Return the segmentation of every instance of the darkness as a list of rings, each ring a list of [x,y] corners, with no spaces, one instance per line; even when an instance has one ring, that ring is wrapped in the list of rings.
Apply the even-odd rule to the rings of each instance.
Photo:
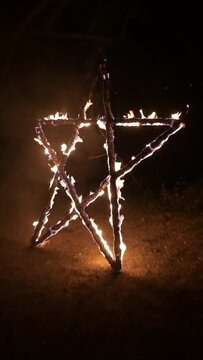
[[[138,169],[135,174],[142,184],[153,188],[157,184],[165,183],[171,185],[181,178],[187,182],[191,182],[202,177],[202,156],[201,135],[202,129],[201,108],[202,86],[201,26],[200,9],[197,4],[190,1],[182,2],[168,1],[160,5],[158,1],[151,3],[145,1],[127,2],[117,1],[88,1],[80,4],[76,1],[44,1],[39,2],[31,1],[23,2],[9,1],[1,5],[1,81],[2,115],[4,119],[2,126],[2,133],[16,131],[13,115],[8,119],[10,111],[18,107],[21,114],[17,131],[20,132],[25,122],[34,125],[35,119],[57,111],[66,111],[74,116],[79,112],[90,91],[101,56],[103,53],[108,59],[112,82],[111,98],[114,115],[121,115],[132,109],[137,113],[141,107],[147,115],[154,110],[160,115],[165,117],[180,110],[187,127],[169,142],[153,161],[147,162]],[[126,136],[121,136],[118,147],[118,154],[132,142],[137,145],[139,150],[155,134],[148,131],[144,132],[133,130],[133,134],[126,141]],[[94,112],[97,116],[103,110],[99,107],[100,87],[94,93]],[[151,176],[151,183],[147,185],[144,180],[149,172]],[[23,113],[32,109],[28,119]],[[191,107],[186,115],[187,103]],[[123,157],[128,157],[127,152]]]
[[[119,359],[121,352],[126,359],[142,359],[154,357],[158,359],[186,359],[197,358],[201,341],[200,327],[202,316],[202,296],[200,242],[203,236],[201,213],[198,221],[192,217],[167,219],[160,213],[155,220],[146,220],[146,215],[137,216],[135,205],[137,199],[145,201],[151,199],[151,194],[159,193],[163,184],[171,190],[178,182],[190,185],[203,182],[202,142],[203,124],[202,98],[203,94],[202,16],[200,3],[193,1],[152,1],[88,0],[84,1],[64,0],[23,1],[7,0],[0,3],[0,102],[1,116],[0,139],[0,157],[1,228],[0,317],[1,334],[0,360],[46,358],[96,359],[103,358]],[[44,205],[49,177],[46,160],[40,148],[33,140],[36,119],[58,112],[66,112],[71,116],[77,116],[88,98],[101,60],[104,55],[107,59],[111,78],[111,103],[114,116],[122,116],[132,109],[137,116],[141,108],[147,115],[154,111],[162,117],[167,117],[176,112],[182,112],[181,119],[187,126],[168,141],[155,155],[138,166],[125,181],[128,202],[125,209],[130,219],[124,230],[130,246],[125,273],[115,278],[92,250],[88,236],[77,223],[66,234],[70,242],[65,242],[63,231],[58,238],[59,242],[44,249],[30,249],[31,224]],[[103,147],[103,138],[101,132],[94,128],[82,130],[83,144],[79,146],[70,165],[71,170],[76,179],[79,192],[88,193],[103,177],[107,170]],[[141,150],[146,144],[160,133],[162,129],[129,129],[115,129],[116,138],[115,143],[118,157],[123,163]],[[92,96],[94,107],[90,108],[89,114],[96,116],[103,114],[101,84],[99,79]],[[52,143],[58,146],[58,139],[66,136],[64,129],[47,129]],[[97,214],[103,216],[100,205],[96,205]],[[87,244],[78,242],[87,236]],[[168,230],[162,230],[163,222]],[[64,204],[61,198],[60,211]],[[179,270],[182,278],[178,278]]]

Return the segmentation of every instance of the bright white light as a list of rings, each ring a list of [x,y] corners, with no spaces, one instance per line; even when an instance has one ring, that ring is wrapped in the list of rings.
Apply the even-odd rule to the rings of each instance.
[[[116,172],[120,170],[121,166],[121,162],[115,162],[115,170]]]
[[[140,111],[141,117],[143,119],[147,117],[145,116],[142,109],[138,110]]]
[[[54,115],[52,114],[47,117],[43,118],[46,120],[68,120],[67,113],[61,114],[58,112],[57,111]]]
[[[64,152],[66,151],[67,147],[67,146],[64,142],[61,146],[61,151]]]
[[[56,173],[58,169],[57,165],[53,165],[55,166],[51,167],[51,171],[54,173]]]
[[[99,121],[98,119],[97,124],[99,127],[100,128],[104,130],[106,130],[106,126],[105,123],[100,120]]]
[[[178,112],[171,115],[172,120],[173,119],[175,119],[178,120],[180,118],[181,114],[181,112]]]
[[[132,122],[126,123],[120,122],[122,123],[116,123],[117,126],[134,127],[139,127],[140,126],[140,122],[136,121],[138,122]]]
[[[86,113],[90,106],[93,105],[93,104],[90,99],[89,99],[86,104],[84,108],[84,117],[85,121],[87,118]]]
[[[148,117],[148,119],[153,119],[157,118],[156,112],[153,111]]]

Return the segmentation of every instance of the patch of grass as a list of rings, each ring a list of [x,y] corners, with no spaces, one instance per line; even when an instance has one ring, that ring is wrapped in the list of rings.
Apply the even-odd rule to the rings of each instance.
[[[189,213],[203,212],[203,179],[196,180],[196,181],[190,184],[183,179],[179,179],[172,188],[168,188],[164,185],[166,184],[162,184],[160,194],[160,204],[163,210],[173,212],[178,211]]]

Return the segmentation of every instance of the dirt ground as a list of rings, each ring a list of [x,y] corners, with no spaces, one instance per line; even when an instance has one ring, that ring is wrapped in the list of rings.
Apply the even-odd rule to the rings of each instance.
[[[45,205],[49,175],[44,155],[39,147],[33,142],[35,113],[28,109],[26,113],[16,113],[11,110],[1,137],[1,173],[0,194],[1,198],[0,273],[0,360],[21,359],[116,359],[121,358],[130,359],[198,359],[202,350],[203,292],[203,264],[202,260],[203,228],[203,219],[202,214],[191,215],[161,212],[159,208],[140,206],[133,188],[127,192],[123,208],[125,219],[123,225],[123,234],[127,249],[124,257],[123,272],[119,275],[115,275],[106,261],[99,252],[91,237],[79,220],[72,222],[69,227],[58,234],[43,248],[30,248],[30,239],[33,232],[32,224],[38,217],[43,206]],[[88,208],[88,212],[93,216],[103,230],[104,237],[111,241],[108,222],[108,208],[104,197]],[[51,221],[60,218],[65,209],[65,200],[60,197]]]
[[[2,200],[0,256],[0,327],[1,331],[0,342],[0,359],[46,359],[50,358],[69,359],[115,359],[119,358],[132,359],[156,358],[161,359],[198,359],[202,350],[203,293],[202,260],[203,228],[203,219],[201,215],[163,214],[159,211],[146,211],[137,208],[132,194],[124,206],[125,221],[123,227],[123,234],[127,249],[124,259],[123,272],[119,275],[114,274],[106,261],[100,254],[87,231],[78,220],[71,223],[70,227],[62,231],[43,248],[38,249],[30,247],[30,237],[32,233],[32,223],[38,215],[44,200],[42,195],[46,192],[43,184],[36,185],[31,192],[25,185],[26,169],[23,177],[14,166],[12,174],[1,188]],[[109,237],[109,229],[106,219],[106,213],[102,210],[106,200],[101,199],[89,211],[103,228],[104,236]]]

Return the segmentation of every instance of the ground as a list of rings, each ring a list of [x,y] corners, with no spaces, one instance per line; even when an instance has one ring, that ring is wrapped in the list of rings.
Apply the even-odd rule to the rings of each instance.
[[[23,178],[18,176],[16,193],[12,187],[13,177],[4,184],[2,198],[4,198],[2,215],[3,221],[0,248],[0,307],[1,317],[0,358],[5,360],[10,359],[46,359],[50,358],[69,359],[94,359],[107,358],[144,359],[148,358],[165,359],[198,359],[202,350],[202,322],[203,318],[202,303],[203,295],[202,260],[203,222],[201,214],[192,215],[161,212],[159,208],[139,207],[131,194],[123,208],[125,219],[123,227],[123,234],[127,249],[123,263],[123,270],[121,274],[115,275],[106,261],[101,255],[87,231],[78,220],[71,223],[70,227],[62,231],[43,248],[30,248],[30,237],[33,230],[31,224],[38,214],[44,199],[39,200],[42,191],[39,186],[30,192],[19,185]],[[106,212],[102,210],[106,200],[101,199],[89,211],[101,225],[108,239],[109,228],[106,219]]]

